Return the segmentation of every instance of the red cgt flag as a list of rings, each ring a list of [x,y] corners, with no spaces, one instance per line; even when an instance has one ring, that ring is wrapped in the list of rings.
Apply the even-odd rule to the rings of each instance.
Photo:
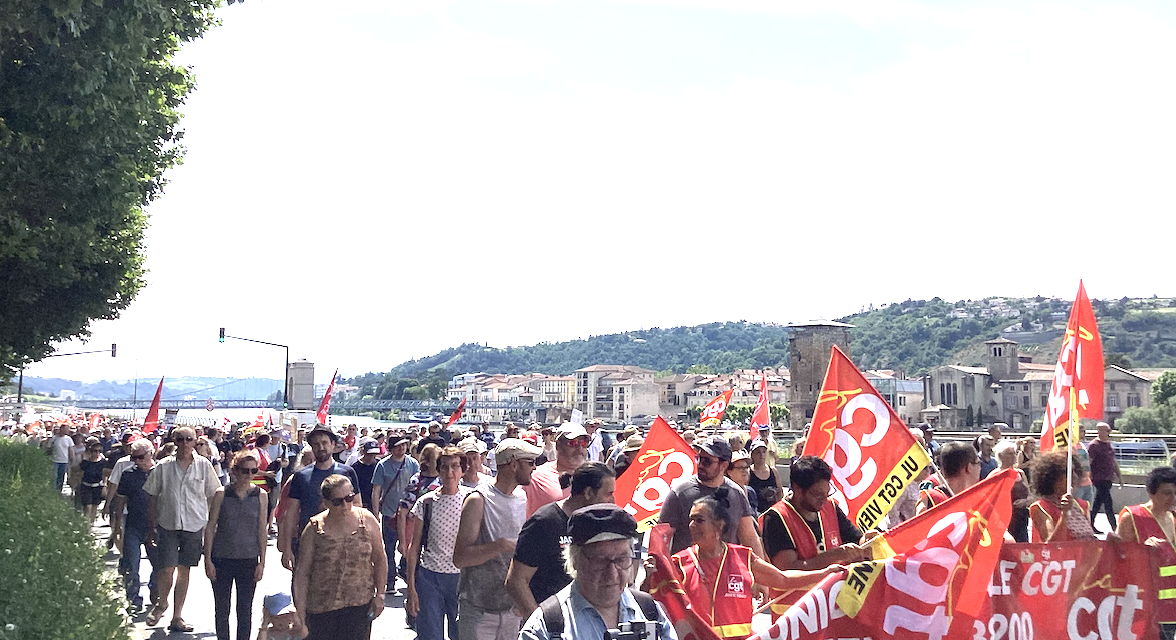
[[[840,349],[833,345],[830,363],[825,377],[803,453],[823,458],[832,468],[834,485],[843,496],[847,514],[862,530],[875,528],[906,488],[929,462],[926,452],[891,408]]]
[[[319,424],[327,425],[331,398],[338,371],[337,368],[321,400],[320,405],[316,413],[316,419]]]
[[[875,640],[891,638],[924,640],[948,637],[971,637],[970,627],[949,632],[955,612],[976,618],[988,600],[988,587],[998,560],[1012,510],[1011,491],[1018,472],[1011,468],[994,475],[952,498],[874,539],[870,544],[875,560],[851,565],[845,583],[837,598],[838,606],[870,632]]]
[[[142,433],[150,433],[155,431],[158,427],[161,395],[164,379],[162,376],[142,428]]]
[[[1049,451],[1056,447],[1067,448],[1072,442],[1071,428],[1078,429],[1077,421],[1080,417],[1103,419],[1104,363],[1101,341],[1092,307],[1081,280],[1071,311],[1066,332],[1055,369],[1043,423],[1043,432],[1040,439],[1040,451]]]
[[[704,408],[700,416],[700,428],[716,427],[721,424],[723,415],[733,395],[734,390],[730,389],[722,393],[707,404]]]
[[[460,418],[464,410],[466,404],[466,400],[467,399],[463,398],[454,412],[450,416],[447,424],[447,428],[450,427],[457,422]]]
[[[761,381],[761,390],[759,398],[751,416],[750,423],[750,436],[753,441],[758,437],[760,429],[770,429],[770,415],[769,396],[765,370],[762,374]]]
[[[632,463],[616,481],[614,497],[616,503],[637,519],[639,531],[644,532],[657,523],[661,508],[672,484],[677,480],[690,477],[696,472],[695,452],[665,420],[659,416],[654,421],[641,449],[637,453]]]

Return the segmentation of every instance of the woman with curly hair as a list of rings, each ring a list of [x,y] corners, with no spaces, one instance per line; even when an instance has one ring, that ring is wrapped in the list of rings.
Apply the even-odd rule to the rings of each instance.
[[[1041,498],[1031,504],[1029,510],[1032,523],[1031,542],[1055,542],[1071,540],[1093,540],[1097,539],[1089,518],[1089,502],[1073,497],[1067,490],[1068,462],[1066,452],[1052,451],[1035,457],[1031,466],[1031,476],[1033,489]],[[1078,469],[1078,460],[1073,460],[1073,468]]]

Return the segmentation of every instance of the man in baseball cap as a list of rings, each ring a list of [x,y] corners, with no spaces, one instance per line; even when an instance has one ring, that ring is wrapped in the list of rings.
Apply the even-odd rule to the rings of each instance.
[[[566,549],[573,581],[532,613],[519,634],[520,640],[550,640],[553,634],[545,622],[544,609],[556,605],[563,616],[562,629],[556,630],[565,640],[596,640],[609,637],[608,629],[617,629],[623,623],[657,622],[656,640],[670,640],[677,637],[663,608],[647,595],[627,588],[635,560],[634,542],[637,536],[637,524],[633,517],[615,504],[601,503],[580,508],[571,515],[567,530],[570,541]]]
[[[504,585],[517,540],[525,520],[526,496],[521,489],[530,483],[535,460],[542,452],[540,448],[517,438],[503,438],[494,450],[498,470],[494,483],[483,483],[474,488],[463,502],[453,554],[452,562],[461,572],[458,589],[458,636],[463,640],[492,640],[517,636],[521,618],[513,613],[514,603]]]
[[[587,460],[587,451],[591,437],[582,425],[574,422],[565,422],[556,431],[555,458],[537,468],[531,478],[531,484],[524,487],[527,497],[527,517],[531,516],[537,509],[547,504],[568,498],[570,494],[570,488],[561,487],[559,479],[563,473],[571,473]]]

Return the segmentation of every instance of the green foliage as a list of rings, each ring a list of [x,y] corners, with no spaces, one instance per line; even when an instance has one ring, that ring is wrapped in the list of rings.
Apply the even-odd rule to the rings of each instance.
[[[1170,426],[1165,424],[1157,410],[1152,408],[1133,407],[1126,410],[1123,417],[1115,422],[1116,429],[1123,433],[1138,434],[1162,434],[1171,433]]]
[[[134,3],[68,0],[10,0],[0,4],[0,273],[5,275],[0,291],[0,377],[51,352],[52,343],[88,334],[91,320],[117,318],[145,283],[144,255],[145,207],[162,193],[164,171],[180,162],[182,155],[179,106],[195,84],[190,72],[172,61],[181,44],[198,38],[214,24],[214,0],[139,0]]]
[[[685,373],[690,374],[696,374],[707,375],[716,373],[713,367],[703,364],[696,364],[687,368]]]
[[[1166,371],[1160,375],[1158,379],[1152,384],[1151,392],[1152,396],[1152,403],[1156,406],[1167,403],[1169,399],[1176,395],[1176,371]]]
[[[464,344],[425,358],[402,363],[389,371],[389,378],[416,378],[439,367],[444,367],[450,375],[479,372],[498,373],[521,373],[536,372],[554,375],[569,375],[577,369],[595,364],[620,364],[641,366],[656,371],[683,373],[694,365],[707,372],[729,372],[735,369],[788,366],[788,329],[782,326],[739,322],[729,322],[667,329],[654,328],[617,334],[594,336],[584,339],[558,343],[543,343],[533,346],[498,349],[475,344]]]
[[[122,610],[124,603],[115,574],[107,570],[84,518],[54,491],[51,465],[44,453],[31,447],[0,439],[0,549],[0,570],[4,586],[0,591],[0,629],[9,624],[17,627],[11,637],[51,640],[82,639],[128,639],[130,631]]]

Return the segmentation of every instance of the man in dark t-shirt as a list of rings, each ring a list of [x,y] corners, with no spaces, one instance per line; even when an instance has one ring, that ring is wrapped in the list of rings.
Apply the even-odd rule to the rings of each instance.
[[[518,537],[513,558],[506,579],[506,587],[523,617],[528,616],[545,600],[558,592],[572,581],[565,568],[562,547],[568,536],[567,526],[572,513],[581,508],[598,503],[610,503],[614,501],[615,472],[602,462],[586,462],[572,473],[570,498],[542,506],[525,522]]]
[[[358,477],[350,466],[336,462],[332,456],[336,445],[341,439],[326,426],[318,425],[306,438],[315,458],[315,464],[303,468],[294,473],[289,485],[288,497],[290,505],[283,522],[279,527],[279,547],[283,554],[282,565],[293,572],[298,550],[298,538],[310,519],[323,510],[321,488],[322,482],[331,475],[338,474],[349,477],[354,491],[359,489]]]
[[[381,450],[379,442],[375,440],[369,440],[362,445],[360,459],[352,466],[358,481],[358,491],[362,499],[363,507],[374,513],[372,502],[372,481],[375,469]]]

